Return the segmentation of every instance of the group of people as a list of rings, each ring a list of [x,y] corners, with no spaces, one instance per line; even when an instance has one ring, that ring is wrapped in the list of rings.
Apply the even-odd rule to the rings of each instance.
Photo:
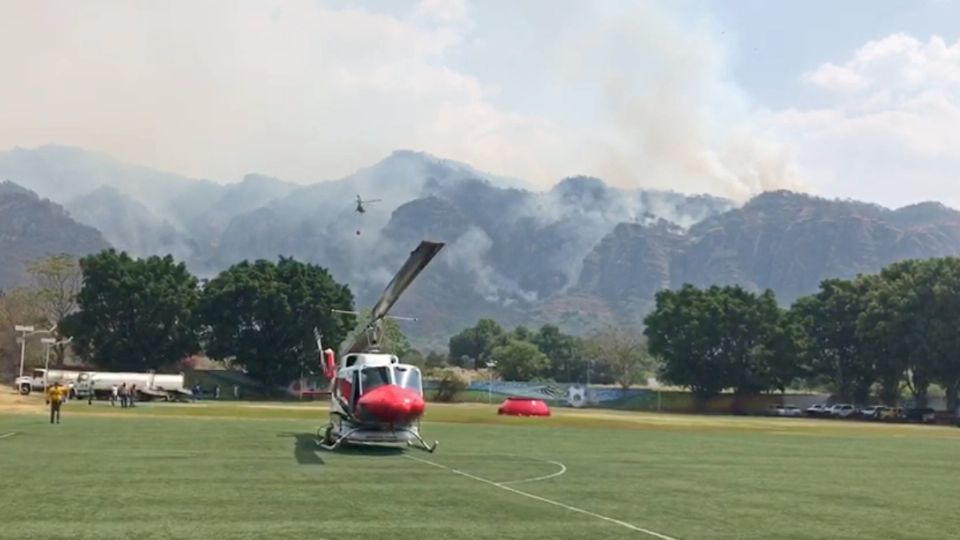
[[[62,384],[58,380],[46,389],[46,402],[50,407],[50,424],[60,423],[62,405],[69,399],[70,389]],[[135,384],[132,384],[128,387],[125,382],[120,385],[113,385],[111,391],[111,406],[115,406],[118,399],[122,408],[133,407],[135,406],[137,388]],[[93,393],[91,392],[88,404],[92,404],[92,399]]]
[[[46,403],[50,405],[50,424],[60,424],[60,412],[63,404],[69,399],[70,389],[57,381],[46,389]],[[135,407],[137,388],[135,384],[128,386],[125,382],[118,386],[114,384],[111,389],[111,406],[115,406],[118,399],[122,408]],[[198,383],[192,390],[194,401],[201,398],[203,391]],[[220,386],[216,385],[214,389],[214,399],[220,399]],[[234,398],[239,400],[239,387],[234,385]],[[92,405],[93,392],[91,392],[87,403]]]
[[[118,399],[119,399],[122,408],[135,407],[136,385],[132,384],[129,388],[124,381],[119,387],[117,385],[113,385],[111,389],[111,406],[115,406]]]

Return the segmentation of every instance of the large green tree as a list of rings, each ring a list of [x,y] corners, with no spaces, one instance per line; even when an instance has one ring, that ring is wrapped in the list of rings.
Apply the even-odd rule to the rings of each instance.
[[[580,381],[584,378],[587,366],[587,361],[584,354],[584,347],[582,339],[562,333],[558,327],[548,324],[541,327],[531,341],[549,358],[551,364],[550,375],[554,380],[567,382]]]
[[[881,354],[881,366],[906,374],[905,381],[919,407],[926,406],[929,387],[933,380],[934,356],[937,344],[930,340],[930,317],[936,310],[933,294],[933,274],[930,264],[921,261],[909,260],[892,264],[880,272],[879,280],[871,291],[866,309],[861,318],[859,330],[866,339],[872,340],[872,346],[877,353]],[[887,394],[886,400],[894,397]]]
[[[232,358],[233,362],[244,367],[249,375],[271,388],[284,385],[298,376],[302,364],[307,372],[314,373],[318,369],[316,346],[313,335],[313,327],[321,331],[326,346],[337,347],[347,336],[354,322],[354,316],[333,314],[332,309],[352,310],[353,297],[348,287],[335,281],[325,268],[281,257],[278,262],[259,260],[253,263],[245,261],[231,267],[206,284],[198,313],[207,353],[214,359]]]
[[[866,403],[872,386],[877,378],[877,373],[874,365],[876,349],[858,331],[858,323],[867,306],[870,281],[865,279],[853,280],[832,279],[823,281],[817,294],[799,299],[792,307],[793,315],[805,330],[806,338],[803,354],[804,364],[810,378],[830,383],[842,400]]]
[[[922,261],[906,261],[892,265],[881,272],[879,283],[871,299],[869,309],[863,318],[862,330],[877,341],[878,346],[900,361],[907,375],[906,381],[918,407],[927,405],[929,383],[936,382],[945,388],[948,410],[956,411],[960,383],[960,334],[957,330],[960,326],[960,258],[949,257]]]
[[[62,323],[62,332],[74,338],[73,347],[76,352],[102,368],[116,370],[139,370],[158,369],[174,364],[199,349],[193,314],[199,299],[198,283],[182,263],[176,263],[171,256],[134,259],[125,253],[109,250],[81,259],[80,264],[83,274],[83,285],[77,297],[79,310],[65,317]]]
[[[753,294],[740,287],[712,287],[703,291],[687,284],[682,289],[661,291],[656,296],[656,309],[645,319],[649,350],[663,361],[660,371],[661,378],[667,382],[689,387],[701,403],[727,388],[732,388],[737,396],[782,387],[784,375],[775,371],[781,364],[772,360],[778,355],[789,354],[794,347],[784,329],[785,313],[777,306],[773,293],[768,291],[760,295]]]
[[[505,381],[529,381],[543,376],[549,369],[549,360],[534,344],[516,339],[512,339],[506,343],[493,348],[488,356],[488,361],[496,363],[495,369]]]
[[[933,306],[927,306],[931,313],[928,330],[931,340],[938,345],[933,352],[932,373],[934,380],[944,388],[945,392],[947,410],[956,414],[958,407],[958,393],[960,393],[960,258],[950,257],[933,261],[929,263],[935,276],[933,281],[931,295],[933,299]]]
[[[482,364],[495,345],[500,344],[499,340],[505,333],[501,326],[495,321],[491,319],[481,319],[475,326],[465,329],[449,339],[449,360],[454,365],[473,369],[474,364]]]

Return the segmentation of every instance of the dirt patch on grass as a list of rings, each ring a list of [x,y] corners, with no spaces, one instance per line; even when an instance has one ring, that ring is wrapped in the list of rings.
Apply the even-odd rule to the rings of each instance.
[[[34,412],[42,410],[45,405],[42,395],[36,393],[32,393],[28,396],[19,395],[15,390],[5,388],[0,391],[0,412]]]

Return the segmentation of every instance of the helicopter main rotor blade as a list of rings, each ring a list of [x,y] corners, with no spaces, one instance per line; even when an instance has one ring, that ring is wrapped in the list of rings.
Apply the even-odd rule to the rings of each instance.
[[[375,320],[384,317],[406,289],[444,246],[444,243],[426,241],[422,241],[418,247],[411,253],[408,259],[385,289],[383,293],[371,311],[371,318]]]
[[[436,242],[422,241],[418,247],[410,254],[409,258],[386,287],[383,293],[368,315],[363,317],[353,333],[352,338],[347,341],[347,345],[341,352],[341,357],[345,354],[365,351],[371,344],[371,337],[366,330],[377,327],[379,321],[386,317],[389,311],[404,291],[442,248],[445,244]],[[380,336],[374,336],[377,341]],[[375,329],[373,334],[378,334]]]

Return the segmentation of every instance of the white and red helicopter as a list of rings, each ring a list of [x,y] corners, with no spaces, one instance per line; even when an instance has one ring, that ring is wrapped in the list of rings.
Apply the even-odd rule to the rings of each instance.
[[[399,297],[445,244],[436,242],[422,241],[391,281],[371,311],[369,318],[360,324],[352,337],[347,339],[340,351],[338,363],[332,349],[323,349],[321,336],[315,331],[325,377],[331,380],[330,423],[318,430],[319,445],[326,450],[334,450],[344,443],[403,443],[433,452],[439,443],[427,444],[420,434],[420,420],[425,410],[421,373],[415,365],[401,364],[397,356],[383,350],[384,320]]]

